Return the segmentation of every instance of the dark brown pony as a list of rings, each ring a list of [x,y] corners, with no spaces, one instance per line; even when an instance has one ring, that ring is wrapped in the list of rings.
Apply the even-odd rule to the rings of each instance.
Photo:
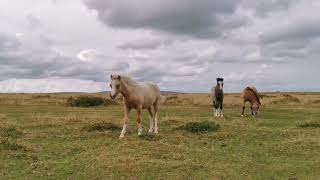
[[[224,83],[223,82],[223,78],[217,78],[217,85],[211,89],[211,95],[213,99],[214,112],[214,116],[217,117],[223,117],[223,102],[224,96],[223,87]]]
[[[243,90],[242,94],[243,102],[243,107],[241,116],[243,117],[244,115],[245,106],[246,102],[250,102],[251,106],[252,115],[254,118],[257,114],[260,106],[261,105],[257,90],[256,89],[255,87],[247,87]]]

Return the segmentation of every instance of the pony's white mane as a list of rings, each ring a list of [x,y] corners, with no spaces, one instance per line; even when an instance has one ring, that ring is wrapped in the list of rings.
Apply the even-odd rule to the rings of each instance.
[[[121,81],[124,81],[126,84],[131,85],[138,85],[138,83],[131,78],[127,76],[122,76],[121,74]]]

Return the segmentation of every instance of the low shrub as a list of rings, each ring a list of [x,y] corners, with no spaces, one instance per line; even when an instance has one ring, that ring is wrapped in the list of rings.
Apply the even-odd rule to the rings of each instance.
[[[101,97],[93,96],[89,96],[84,95],[75,97],[72,96],[67,99],[67,105],[72,106],[81,107],[85,107],[100,106],[107,105],[118,104],[114,101],[109,99],[106,99]]]
[[[320,99],[316,99],[318,100],[314,100],[313,103],[316,104],[320,104]]]
[[[305,128],[320,128],[320,122],[310,121],[308,122],[302,122],[297,124],[298,127]]]
[[[9,138],[16,138],[20,137],[23,133],[15,128],[13,127],[0,127],[0,137]]]
[[[220,127],[220,125],[216,123],[207,121],[203,121],[205,122],[192,122],[188,123],[185,125],[178,128],[179,129],[185,130],[190,132],[193,133],[204,133],[213,132],[217,131]]]
[[[154,134],[143,134],[139,136],[139,138],[144,140],[151,141],[156,141],[158,138],[159,137]]]
[[[34,98],[36,99],[39,98],[50,98],[52,96],[48,95],[44,94],[45,95],[35,95],[31,97]]]
[[[20,150],[25,151],[27,151],[27,147],[23,145],[17,143],[13,143],[6,140],[1,140],[0,143],[0,150],[5,150],[16,151]]]
[[[167,101],[171,100],[178,99],[178,96],[176,95],[172,95],[174,96],[167,96],[166,99]]]

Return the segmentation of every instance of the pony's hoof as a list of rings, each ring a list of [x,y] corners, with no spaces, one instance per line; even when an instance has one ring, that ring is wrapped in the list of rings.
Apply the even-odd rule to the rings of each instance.
[[[157,134],[158,134],[158,130],[155,130],[154,133]]]
[[[138,132],[138,136],[141,136],[143,134],[140,132]]]
[[[153,129],[149,129],[148,133],[153,133],[155,131]]]
[[[222,117],[224,117],[224,115],[219,116]]]
[[[244,117],[244,115],[241,115],[241,117]]]
[[[123,139],[124,137],[125,136],[121,134],[119,137],[119,139]]]

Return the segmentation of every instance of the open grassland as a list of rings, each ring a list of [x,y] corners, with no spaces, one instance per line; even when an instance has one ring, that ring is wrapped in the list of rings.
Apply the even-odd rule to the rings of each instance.
[[[172,94],[166,95],[166,100],[161,107],[159,126],[159,134],[155,136],[147,134],[149,119],[145,111],[143,115],[144,135],[138,138],[134,111],[131,113],[129,131],[123,140],[118,139],[121,129],[123,112],[121,104],[87,108],[71,107],[66,105],[67,99],[78,94],[64,94],[0,94],[0,179],[316,179],[320,178],[320,93],[296,93],[288,94],[274,93],[262,94],[262,102],[263,106],[258,118],[252,119],[247,105],[246,117],[240,118],[241,103],[240,94],[229,94],[225,96],[225,118],[214,118],[210,98],[208,94]],[[212,132],[195,134],[182,129],[188,122],[215,122],[220,128]],[[107,95],[93,94],[99,97],[107,97]]]

